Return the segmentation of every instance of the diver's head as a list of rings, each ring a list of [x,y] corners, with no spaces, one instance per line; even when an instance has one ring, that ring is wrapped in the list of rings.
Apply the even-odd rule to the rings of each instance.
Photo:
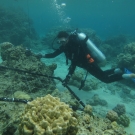
[[[59,45],[61,46],[61,45],[64,45],[65,46],[67,43],[68,42],[69,34],[66,31],[60,31],[57,36],[54,38],[54,40],[52,41],[52,47],[54,50],[57,50]],[[57,42],[57,45],[55,46],[55,44]],[[58,45],[58,44],[60,44]],[[56,46],[57,46],[57,47]]]
[[[57,38],[68,38],[69,34],[65,31],[60,31],[57,36]]]
[[[68,40],[69,34],[65,31],[60,31],[57,36],[57,40],[58,38],[57,43],[60,44],[66,44]]]

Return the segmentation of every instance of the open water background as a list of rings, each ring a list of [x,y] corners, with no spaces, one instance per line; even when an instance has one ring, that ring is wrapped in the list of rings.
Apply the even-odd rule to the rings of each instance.
[[[135,0],[0,0],[0,5],[6,7],[14,7],[19,9],[22,8],[29,16],[33,20],[35,29],[41,36],[45,34],[54,26],[70,26],[74,28],[90,28],[96,31],[96,32],[102,39],[107,38],[112,36],[116,36],[120,34],[124,34],[133,35],[135,34]],[[66,4],[66,6],[61,6],[62,2]],[[71,18],[72,19],[68,22],[67,18]]]

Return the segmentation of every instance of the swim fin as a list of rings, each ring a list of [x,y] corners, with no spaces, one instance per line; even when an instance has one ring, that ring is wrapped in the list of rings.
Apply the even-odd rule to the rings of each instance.
[[[121,76],[125,79],[131,79],[134,83],[135,81],[135,74],[133,73],[129,70],[125,68],[124,69],[124,73],[126,73]]]

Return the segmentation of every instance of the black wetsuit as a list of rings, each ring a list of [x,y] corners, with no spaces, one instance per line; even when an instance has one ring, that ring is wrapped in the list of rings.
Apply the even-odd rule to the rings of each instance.
[[[60,46],[55,52],[48,54],[45,55],[45,58],[53,58],[59,55],[64,52],[66,56],[67,59],[71,60],[71,64],[69,69],[69,73],[67,73],[71,75],[73,74],[76,67],[77,66],[85,69],[91,74],[95,77],[102,81],[106,83],[110,83],[116,81],[124,79],[122,78],[122,74],[124,73],[114,74],[114,69],[110,69],[105,71],[102,70],[95,61],[91,63],[89,63],[86,57],[86,56],[88,53],[85,46],[86,46],[86,44],[85,42],[81,42],[78,38],[77,35],[71,35],[69,38],[68,43],[65,45]],[[124,70],[122,69],[121,69],[122,71]]]

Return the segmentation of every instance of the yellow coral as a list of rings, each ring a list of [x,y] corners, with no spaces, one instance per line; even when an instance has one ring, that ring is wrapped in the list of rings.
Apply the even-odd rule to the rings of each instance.
[[[21,121],[18,129],[19,131],[19,135],[60,135],[64,135],[68,133],[75,135],[79,129],[77,128],[78,122],[76,118],[72,116],[73,112],[71,108],[63,102],[62,101],[61,103],[59,98],[52,97],[51,95],[47,95],[47,96],[39,98],[33,101],[28,103],[27,108],[26,106],[25,111],[22,115],[20,119],[20,121]]]
[[[14,97],[19,99],[23,99],[30,100],[31,98],[29,95],[22,91],[17,91],[14,93]]]
[[[88,124],[90,123],[90,118],[91,120],[90,115],[86,114],[85,115],[84,113],[83,120],[84,122]]]
[[[116,121],[113,121],[111,124],[112,128],[114,129],[118,128],[118,125]]]
[[[92,106],[88,105],[86,105],[84,109],[84,112],[87,113],[91,115],[92,113]]]

